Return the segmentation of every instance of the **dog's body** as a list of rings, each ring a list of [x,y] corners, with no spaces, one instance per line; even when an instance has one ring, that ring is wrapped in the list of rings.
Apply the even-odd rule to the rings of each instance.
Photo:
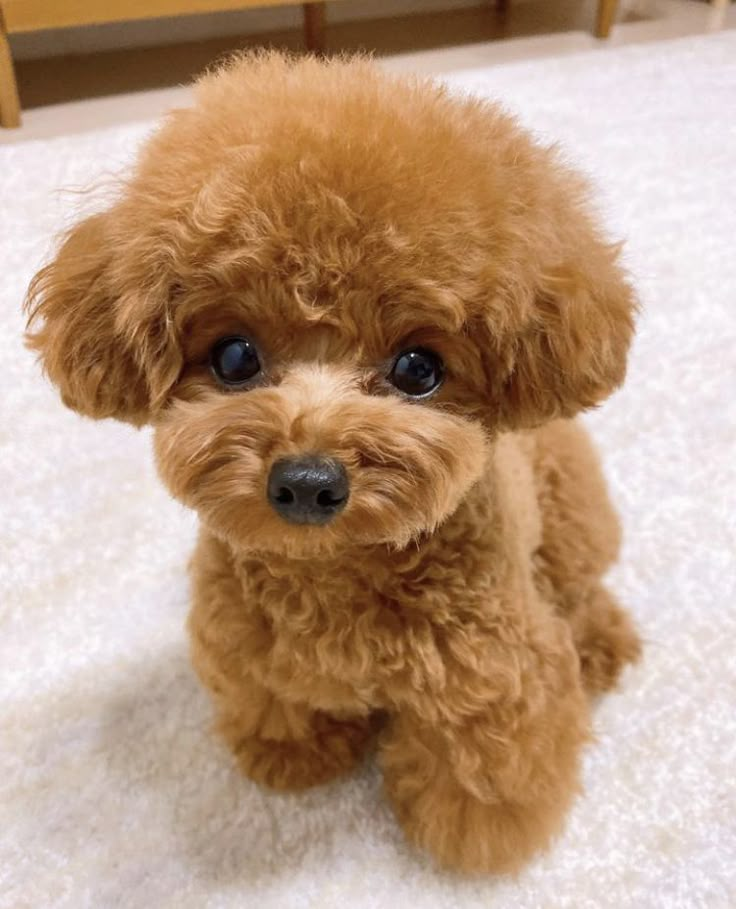
[[[623,379],[635,303],[612,248],[601,239],[588,212],[582,183],[496,109],[431,86],[390,79],[365,62],[294,62],[269,54],[240,62],[204,80],[198,107],[178,113],[151,142],[118,204],[78,226],[30,290],[31,316],[44,322],[31,337],[68,404],[86,414],[153,423],[160,475],[175,496],[198,511],[204,526],[192,564],[194,601],[190,622],[195,667],[215,698],[221,730],[248,776],[277,788],[298,788],[325,781],[353,767],[378,728],[386,789],[409,836],[447,866],[469,871],[514,870],[558,829],[578,784],[580,748],[589,736],[589,697],[613,686],[624,664],[639,655],[637,634],[599,580],[618,553],[619,532],[594,453],[573,414],[604,399]]]
[[[557,829],[577,786],[578,749],[588,736],[586,697],[611,688],[624,664],[638,656],[639,644],[627,618],[599,582],[618,550],[618,529],[594,455],[581,427],[562,420],[533,433],[503,437],[479,486],[434,535],[397,552],[359,547],[322,561],[239,555],[205,530],[193,560],[194,602],[190,620],[194,666],[219,703],[219,726],[247,776],[279,790],[321,784],[358,764],[384,712],[395,717],[381,743],[381,762],[388,790],[410,836],[450,867],[472,870],[512,870]],[[512,813],[499,797],[505,788],[519,808]],[[539,702],[525,724],[521,701]],[[556,686],[562,690],[553,707],[547,694]],[[509,656],[521,662],[509,670]]]

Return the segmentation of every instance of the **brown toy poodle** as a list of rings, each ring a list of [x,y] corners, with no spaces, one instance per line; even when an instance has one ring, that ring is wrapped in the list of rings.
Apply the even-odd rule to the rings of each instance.
[[[638,635],[600,579],[619,551],[619,529],[592,446],[574,415],[601,402],[623,381],[636,297],[588,208],[586,185],[496,106],[426,82],[386,75],[364,58],[323,62],[272,53],[242,57],[200,80],[194,108],[174,111],[148,144],[113,206],[72,228],[54,260],[36,276],[29,292],[30,340],[67,405],[88,416],[152,424],[160,476],[175,497],[198,512],[203,527],[192,563],[193,607],[189,622],[194,666],[214,698],[220,730],[248,777],[280,790],[321,784],[357,766],[376,732],[387,795],[408,837],[447,867],[470,872],[515,871],[558,831],[579,785],[581,748],[590,738],[590,704],[639,653]]]

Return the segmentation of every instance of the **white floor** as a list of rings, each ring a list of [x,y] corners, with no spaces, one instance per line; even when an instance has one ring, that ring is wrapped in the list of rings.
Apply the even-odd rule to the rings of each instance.
[[[620,10],[640,13],[643,19],[615,24],[611,37],[603,43],[582,27],[578,30],[493,41],[382,58],[383,65],[394,71],[409,71],[425,74],[449,74],[455,71],[519,61],[565,56],[587,50],[605,51],[617,47],[701,34],[725,28],[736,28],[736,3],[718,0],[710,5],[693,0],[623,0]],[[72,134],[108,126],[157,118],[167,110],[188,103],[190,89],[182,86],[67,103],[25,111],[21,129],[0,131],[0,145]]]

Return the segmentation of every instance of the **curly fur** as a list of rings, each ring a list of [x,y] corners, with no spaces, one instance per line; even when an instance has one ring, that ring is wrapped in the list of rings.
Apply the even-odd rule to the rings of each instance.
[[[618,554],[619,530],[593,450],[580,426],[569,418],[605,399],[623,380],[635,306],[633,291],[589,209],[585,184],[498,108],[424,82],[386,76],[366,60],[295,60],[274,53],[240,57],[200,81],[194,108],[174,112],[147,146],[114,206],[76,226],[28,291],[29,338],[67,404],[85,415],[153,424],[159,473],[173,495],[199,512],[203,530],[192,562],[193,606],[189,622],[194,666],[215,700],[219,728],[246,774],[280,790],[319,784],[355,766],[377,733],[386,791],[408,836],[445,866],[469,872],[514,871],[557,832],[579,784],[580,747],[590,738],[589,699],[615,684],[623,665],[639,656],[637,633],[599,579]],[[343,461],[352,492],[346,511],[325,527],[287,525],[269,506],[264,493],[269,469],[281,457],[316,452]],[[238,394],[221,391],[208,369],[208,352],[218,337],[242,332],[257,340],[264,368],[255,386]],[[446,380],[433,398],[417,403],[396,392],[385,379],[392,356],[411,343],[434,348],[447,364]]]

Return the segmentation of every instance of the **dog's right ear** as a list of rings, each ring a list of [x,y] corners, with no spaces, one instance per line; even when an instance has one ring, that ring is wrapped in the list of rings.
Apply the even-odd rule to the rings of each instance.
[[[54,260],[44,267],[32,280],[25,303],[28,320],[26,339],[29,347],[38,352],[46,373],[59,390],[65,404],[78,412],[97,419],[113,417],[138,425],[146,422],[153,407],[175,380],[179,367],[178,355],[168,334],[167,321],[150,300],[141,299],[147,289],[138,285],[128,291],[121,285],[120,268],[115,269],[115,259],[120,253],[119,245],[111,234],[112,211],[88,217],[67,234]]]

